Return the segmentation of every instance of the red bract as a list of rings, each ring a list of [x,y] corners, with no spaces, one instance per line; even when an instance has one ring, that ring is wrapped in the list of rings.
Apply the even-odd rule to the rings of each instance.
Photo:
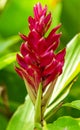
[[[34,18],[33,18],[30,16],[28,20],[29,22],[29,27],[31,31],[34,29],[38,32],[40,36],[43,36],[46,32],[50,26],[51,24],[52,19],[51,18],[51,13],[50,13],[47,15],[46,16],[47,11],[47,7],[46,5],[43,9],[40,3],[39,3],[35,5],[34,8]]]
[[[47,7],[46,5],[43,9],[40,3],[39,3],[34,6],[34,18],[33,18],[30,16],[28,20],[29,21],[29,25],[30,31],[28,36],[26,36],[22,34],[20,34],[21,38],[24,40],[24,44],[23,42],[20,49],[21,54],[17,54],[17,61],[20,67],[19,68],[17,67],[15,68],[17,72],[22,78],[26,80],[32,89],[37,93],[37,92],[40,82],[42,82],[43,87],[43,91],[44,91],[48,84],[52,82],[62,73],[62,69],[64,64],[64,59],[66,51],[66,49],[65,48],[56,54],[54,51],[56,50],[59,44],[61,33],[57,34],[56,35],[56,31],[60,28],[61,25],[59,25],[53,29],[52,30],[47,37],[44,36],[47,31],[49,28],[51,24],[52,19],[51,17],[51,13],[47,14]]]

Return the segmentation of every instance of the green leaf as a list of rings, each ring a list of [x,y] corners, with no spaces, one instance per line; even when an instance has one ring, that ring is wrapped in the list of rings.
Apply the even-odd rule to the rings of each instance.
[[[7,66],[8,65],[15,61],[16,57],[16,53],[11,53],[9,54],[8,54],[0,58],[0,70]]]
[[[66,103],[62,105],[65,106],[66,106],[74,108],[80,110],[80,100],[77,100],[73,101],[70,103]]]
[[[41,119],[41,104],[42,92],[42,83],[40,83],[39,85],[38,94],[37,92],[37,97],[35,105],[35,123],[40,123]]]
[[[0,0],[0,12],[3,10],[7,2],[7,0]]]
[[[5,52],[6,49],[20,41],[20,37],[18,36],[11,36],[13,37],[9,37],[9,38],[4,40],[0,40],[0,54]]]
[[[66,52],[65,62],[63,72],[61,76],[59,78],[55,86],[52,98],[50,102],[54,102],[53,101],[59,94],[60,92],[61,94],[61,90],[62,92],[64,88],[68,85],[69,85],[70,82],[77,76],[80,71],[80,34],[76,35],[67,45]]]
[[[7,128],[7,130],[33,130],[34,124],[34,108],[32,103],[29,97],[27,96],[25,103],[16,110],[18,111],[16,111],[11,119]]]
[[[80,130],[80,119],[76,119],[68,116],[66,117],[61,117],[58,119],[52,124],[48,124],[48,127],[47,125],[48,129],[49,130]]]
[[[68,94],[70,90],[72,81],[73,81],[80,72],[80,34],[79,34],[75,36],[68,44],[66,48],[66,53],[65,62],[62,75],[59,77],[57,82],[54,88],[54,90],[50,101],[49,106],[47,109],[46,113],[50,112],[53,108],[63,100]]]

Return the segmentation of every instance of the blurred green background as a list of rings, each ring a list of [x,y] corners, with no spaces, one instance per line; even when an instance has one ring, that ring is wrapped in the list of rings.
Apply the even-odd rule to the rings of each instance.
[[[10,118],[20,104],[24,103],[25,98],[27,94],[27,92],[24,83],[21,78],[17,75],[14,69],[14,67],[16,64],[16,56],[15,56],[18,51],[22,41],[18,35],[19,32],[23,33],[27,35],[29,31],[28,25],[28,21],[27,20],[29,15],[33,15],[33,8],[34,4],[38,2],[38,0],[21,0],[23,1],[17,0],[0,0],[0,130],[5,130],[5,129]],[[63,48],[76,34],[80,32],[80,0],[40,0],[39,2],[43,3],[41,4],[43,5],[47,4],[48,6],[48,10],[52,12],[53,20],[52,24],[50,29],[57,25],[58,23],[62,23],[62,26],[60,30],[62,32],[61,43],[60,47],[58,48]],[[68,96],[65,100],[65,102],[69,101],[69,102],[76,99],[80,99],[80,74],[79,77],[75,83],[74,84]],[[75,117],[74,110],[69,109],[64,110],[61,110],[57,113],[56,117],[62,115],[62,114],[67,115],[71,114]],[[76,116],[79,116],[80,114],[77,110],[76,112]]]

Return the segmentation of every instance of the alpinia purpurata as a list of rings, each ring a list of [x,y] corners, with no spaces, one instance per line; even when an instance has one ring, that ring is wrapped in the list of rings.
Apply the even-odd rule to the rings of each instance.
[[[59,45],[61,33],[57,34],[56,35],[56,31],[60,28],[61,24],[54,28],[52,30],[46,38],[45,34],[48,30],[51,24],[52,18],[50,13],[47,14],[47,7],[46,5],[43,9],[40,3],[39,3],[34,6],[34,18],[30,16],[28,19],[30,31],[28,35],[29,36],[26,36],[22,34],[20,34],[21,37],[24,41],[21,46],[20,51],[21,54],[17,54],[17,61],[20,67],[19,68],[17,67],[15,68],[18,74],[24,79],[25,79],[28,84],[34,91],[34,92],[36,96],[37,92],[40,82],[42,83],[43,91],[44,92],[46,87],[52,82],[62,73],[62,69],[64,64],[64,59],[66,51],[65,47],[64,49],[60,51],[56,54],[55,51]]]

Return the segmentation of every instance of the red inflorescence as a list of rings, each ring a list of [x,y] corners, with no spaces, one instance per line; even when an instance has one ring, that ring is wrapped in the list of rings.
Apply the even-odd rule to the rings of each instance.
[[[54,51],[56,50],[59,44],[60,40],[61,33],[57,34],[56,35],[56,31],[60,28],[61,25],[59,25],[56,27],[52,29],[52,30],[47,37],[44,36],[47,31],[49,28],[51,24],[52,19],[51,14],[52,13],[47,14],[47,7],[46,5],[43,9],[40,3],[39,3],[34,6],[34,18],[31,17],[31,15],[28,19],[30,31],[28,36],[26,36],[22,34],[20,34],[21,37],[24,41],[21,46],[20,51],[21,54],[17,54],[17,61],[20,67],[17,67],[15,68],[17,72],[24,80],[25,77],[25,79],[31,87],[37,91],[40,83],[41,81],[43,85],[43,90],[45,90],[46,86],[50,83],[54,81],[56,77],[60,75],[62,73],[62,69],[64,64],[64,59],[66,51],[66,49],[65,48],[56,54]]]

